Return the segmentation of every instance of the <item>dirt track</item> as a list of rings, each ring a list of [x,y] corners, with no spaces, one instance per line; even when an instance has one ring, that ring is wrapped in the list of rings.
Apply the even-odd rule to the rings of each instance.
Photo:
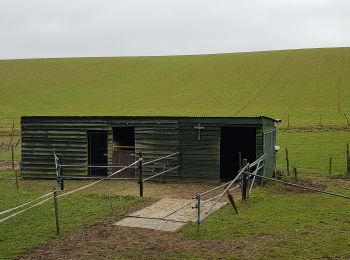
[[[63,239],[54,241],[47,245],[38,248],[21,256],[19,259],[118,259],[123,258],[142,259],[165,258],[167,255],[183,257],[186,255],[195,256],[199,258],[223,258],[234,255],[245,256],[247,247],[244,245],[250,241],[243,241],[245,242],[214,240],[208,241],[188,239],[177,233],[157,231],[155,230],[114,226],[113,224],[119,220],[127,216],[128,214],[141,208],[146,205],[139,205],[128,208],[123,214],[106,219],[95,223],[70,235]]]

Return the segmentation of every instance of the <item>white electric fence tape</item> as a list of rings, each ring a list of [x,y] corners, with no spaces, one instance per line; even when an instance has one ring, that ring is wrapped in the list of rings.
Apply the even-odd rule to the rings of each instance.
[[[50,192],[46,194],[33,200],[20,205],[10,209],[5,210],[1,212],[0,211],[0,215],[2,215],[10,212],[25,206],[34,202],[50,195],[52,195],[52,192]]]
[[[76,189],[59,195],[56,197],[62,197],[76,192],[92,186],[108,178],[121,172],[126,169],[131,167],[138,163],[141,159],[139,159],[133,163],[107,176],[106,177],[94,182]],[[50,196],[50,197],[43,200],[33,205],[15,213],[8,216],[4,218],[0,219],[0,223],[5,221],[18,215],[25,212],[30,209],[40,205],[46,202],[51,199],[54,196]],[[33,203],[33,202],[45,197],[49,196],[52,192],[49,193],[44,195],[34,200],[10,209],[0,212],[0,215],[5,214],[22,207],[29,204]]]
[[[50,197],[45,199],[45,200],[39,202],[29,207],[15,213],[4,218],[0,219],[0,223],[5,221],[22,213],[23,213],[28,210],[35,207],[40,205],[53,198],[52,197],[51,195]]]

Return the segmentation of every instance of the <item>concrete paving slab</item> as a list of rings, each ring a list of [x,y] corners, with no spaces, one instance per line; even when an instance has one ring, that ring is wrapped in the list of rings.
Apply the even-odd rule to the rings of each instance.
[[[159,201],[149,206],[131,214],[129,216],[137,217],[156,218],[164,218],[175,211],[187,205],[188,204],[189,205],[193,203],[193,200],[181,199],[168,198],[164,198]]]
[[[116,225],[127,226],[131,227],[146,228],[167,231],[175,231],[182,227],[186,222],[197,222],[197,210],[192,208],[195,202],[193,200],[170,198],[164,198],[159,201],[145,208],[131,214],[126,218],[114,224]],[[212,206],[213,202],[209,202],[201,207],[201,215],[202,219],[203,219],[210,215],[227,203],[225,202],[221,202],[217,203],[208,215],[205,214],[209,209]]]
[[[184,222],[196,222],[197,220],[197,210],[192,208],[192,204],[189,205],[166,217],[165,218],[166,220],[170,220]],[[210,208],[213,204],[213,201],[202,206],[201,207],[201,214],[202,218],[207,217],[206,213]],[[225,202],[218,202],[213,208],[209,214],[208,215],[208,216],[212,214],[226,204],[228,204]]]
[[[163,231],[174,232],[181,228],[185,223],[181,222],[157,219],[144,218],[128,217],[114,224],[115,225],[125,226],[130,227],[145,228],[159,230]]]

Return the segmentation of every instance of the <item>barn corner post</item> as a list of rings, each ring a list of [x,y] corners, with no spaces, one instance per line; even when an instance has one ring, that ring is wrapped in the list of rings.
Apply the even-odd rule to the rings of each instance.
[[[142,150],[140,150],[139,153],[139,165],[138,163],[139,171],[139,177],[140,193],[140,197],[143,197],[144,192],[144,188],[143,171],[143,163]]]

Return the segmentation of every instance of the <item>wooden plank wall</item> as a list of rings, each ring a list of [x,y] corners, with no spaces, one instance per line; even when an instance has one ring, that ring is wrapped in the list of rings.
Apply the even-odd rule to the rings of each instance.
[[[179,139],[181,154],[181,177],[193,180],[203,180],[220,181],[220,149],[221,127],[249,126],[257,128],[256,147],[256,154],[261,155],[263,151],[262,132],[262,121],[259,119],[248,119],[226,118],[186,118],[179,120],[179,130],[180,132]],[[201,131],[201,140],[198,142],[198,131],[193,128],[199,124],[205,127],[205,129]]]
[[[181,154],[168,160],[171,167],[181,164],[181,168],[166,175],[173,177],[191,180],[208,180],[219,181],[220,171],[220,146],[221,126],[251,126],[257,128],[256,145],[256,156],[258,157],[271,148],[271,144],[264,142],[263,127],[265,132],[274,127],[270,119],[265,122],[259,118],[203,118],[199,117],[189,118],[151,118],[87,117],[22,117],[22,175],[29,175],[46,174],[51,176],[55,175],[53,152],[63,155],[63,164],[87,164],[87,131],[94,131],[103,130],[108,132],[108,163],[112,164],[113,144],[113,127],[130,126],[135,127],[135,153],[142,149],[145,162],[179,151]],[[64,168],[66,175],[88,175],[85,167]],[[197,140],[197,130],[193,129],[198,123],[206,128],[201,133],[201,141]],[[152,165],[145,168],[145,175],[150,174]]]
[[[131,120],[126,119],[116,120],[112,119],[108,121],[109,126],[114,127],[119,127],[126,126],[135,128],[135,153],[137,154],[141,149],[143,154],[144,162],[147,162],[179,151],[178,128],[178,121],[175,119],[171,120],[165,119],[135,119]],[[179,165],[179,156],[177,155],[167,159],[169,166],[168,168]],[[151,174],[153,164],[144,167],[144,172],[145,176]],[[168,173],[167,176],[174,177],[179,177],[179,170],[177,169]],[[109,161],[111,164],[112,156],[112,146],[109,150]],[[158,172],[165,160],[157,163],[158,168]],[[113,135],[111,132],[109,139],[110,139],[109,143],[112,144],[113,140]]]
[[[88,147],[87,138],[87,131],[107,130],[106,119],[79,118],[61,117],[62,118],[38,117],[28,118],[24,117],[21,122],[22,140],[22,158],[22,175],[35,175],[39,174],[50,175],[55,175],[54,152],[62,156],[63,164],[87,164],[87,151]],[[64,174],[70,175],[77,174],[86,174],[86,167],[64,168]]]

